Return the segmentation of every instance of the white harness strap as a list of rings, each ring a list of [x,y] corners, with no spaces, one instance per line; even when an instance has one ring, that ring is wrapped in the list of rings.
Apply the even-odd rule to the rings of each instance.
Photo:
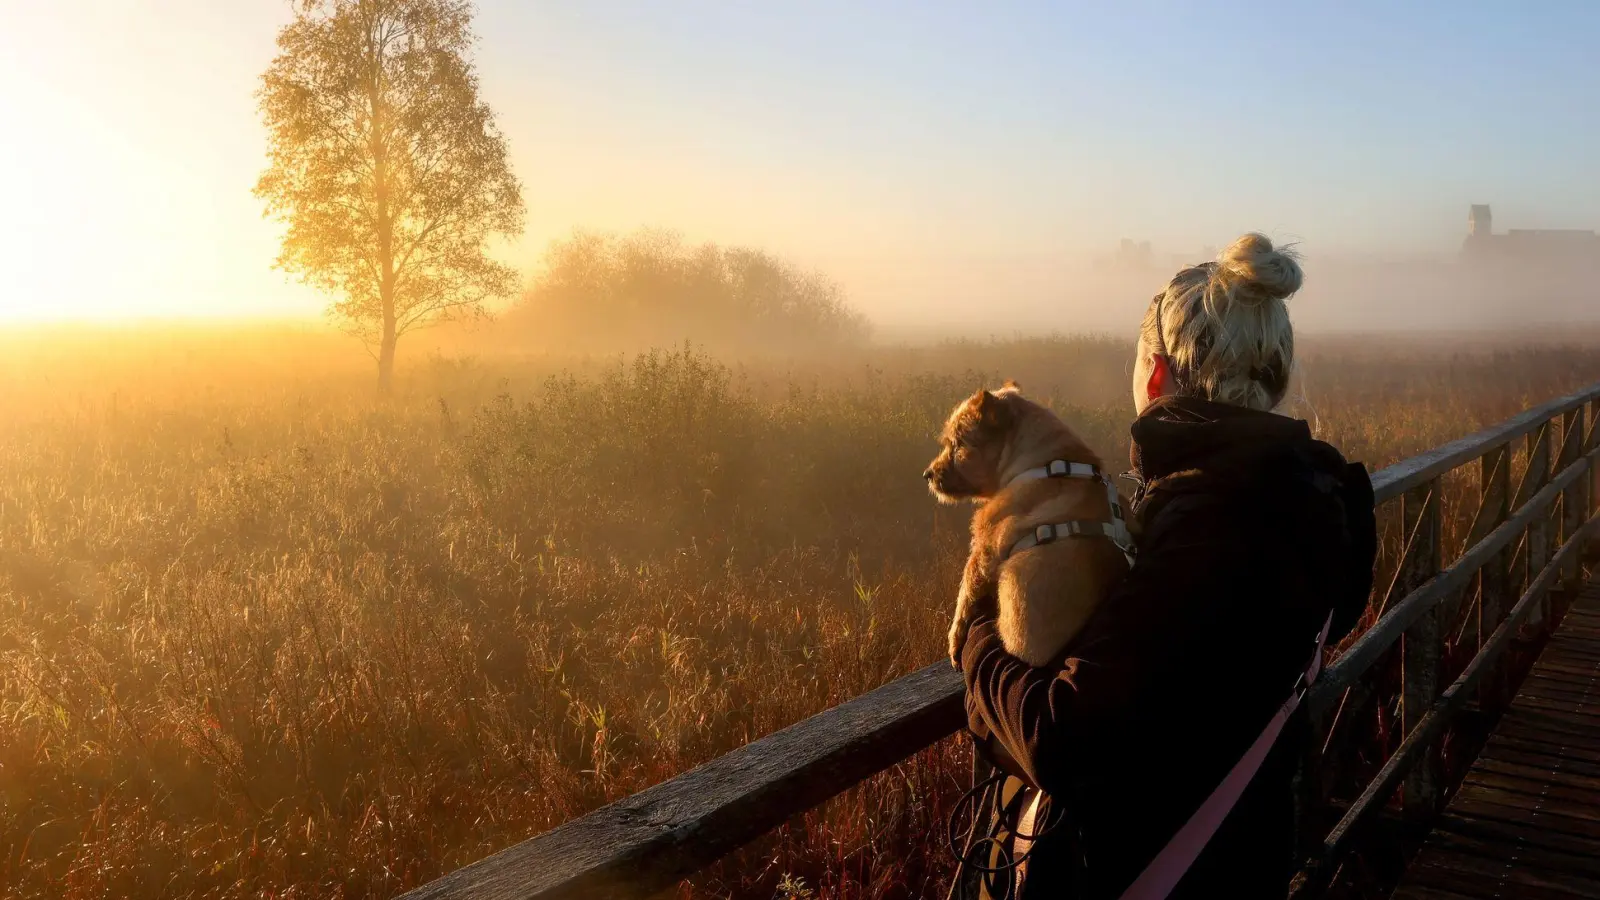
[[[1014,477],[1011,481],[1031,480],[1061,477],[1084,478],[1102,478],[1102,474],[1096,466],[1086,463],[1061,460],[1054,460],[1044,465],[1026,470]]]
[[[1098,480],[1105,486],[1111,513],[1111,521],[1076,520],[1037,526],[1032,533],[1015,542],[1006,553],[1007,558],[1020,552],[1067,537],[1102,537],[1108,539],[1122,551],[1129,564],[1133,563],[1135,550],[1119,497],[1112,482],[1092,464],[1062,460],[1053,460],[1045,465],[1027,470],[1016,476],[1012,481],[1052,478],[1068,478]]]

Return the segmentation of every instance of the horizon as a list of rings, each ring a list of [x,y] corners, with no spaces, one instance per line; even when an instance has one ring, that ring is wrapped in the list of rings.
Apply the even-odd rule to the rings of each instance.
[[[1385,327],[1386,303],[1342,307],[1317,297],[1318,274],[1347,259],[1440,259],[1460,249],[1470,204],[1492,203],[1499,229],[1600,227],[1600,120],[1582,100],[1596,81],[1580,36],[1600,24],[1600,9],[1572,3],[1513,13],[1452,9],[1448,25],[1425,5],[1397,11],[1369,4],[1315,11],[1237,4],[1218,14],[1156,4],[1135,10],[967,9],[831,4],[729,9],[700,4],[668,12],[624,1],[565,8],[490,0],[479,3],[477,63],[483,93],[507,136],[529,208],[524,237],[495,251],[527,279],[548,243],[581,228],[620,232],[662,226],[697,242],[758,246],[839,282],[850,302],[882,328],[969,326],[975,300],[1008,332],[1040,308],[1114,332],[1138,313],[1160,276],[1107,300],[1082,273],[1126,238],[1189,257],[1251,229],[1298,244],[1307,257],[1308,291],[1292,308],[1314,327]],[[290,8],[279,0],[242,0],[223,10],[201,0],[93,1],[70,9],[0,0],[11,27],[0,39],[0,114],[37,140],[0,149],[0,187],[16,205],[0,241],[0,264],[10,275],[0,322],[221,318],[320,319],[328,300],[270,268],[281,231],[249,191],[264,164],[265,135],[253,95]],[[1477,328],[1505,326],[1492,308],[1478,313]]]

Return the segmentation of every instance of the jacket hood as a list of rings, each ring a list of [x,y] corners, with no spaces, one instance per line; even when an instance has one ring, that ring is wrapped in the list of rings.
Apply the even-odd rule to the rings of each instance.
[[[1256,467],[1264,457],[1279,454],[1290,448],[1314,443],[1307,422],[1279,415],[1196,398],[1164,397],[1151,404],[1132,426],[1130,453],[1133,468],[1147,484],[1185,470],[1202,470],[1216,475],[1243,474]]]
[[[1307,422],[1275,414],[1190,398],[1165,398],[1152,404],[1133,424],[1130,452],[1135,471],[1143,481],[1135,501],[1136,518],[1143,532],[1177,523],[1162,511],[1186,496],[1186,503],[1213,503],[1244,510],[1280,543],[1278,555],[1309,575],[1326,602],[1334,608],[1333,638],[1342,637],[1355,623],[1370,594],[1377,539],[1372,486],[1364,465],[1348,463],[1334,447],[1313,438]]]

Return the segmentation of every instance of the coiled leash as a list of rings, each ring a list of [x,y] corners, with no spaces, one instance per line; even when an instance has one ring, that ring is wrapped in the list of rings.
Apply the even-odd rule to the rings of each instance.
[[[1064,478],[1100,481],[1106,489],[1110,513],[1110,520],[1075,520],[1037,525],[1033,531],[1012,544],[1006,554],[1007,558],[1020,552],[1064,538],[1075,537],[1098,537],[1108,539],[1122,552],[1131,567],[1136,552],[1130,530],[1127,525],[1120,498],[1112,481],[1094,464],[1057,459],[1020,473],[1011,482],[1045,479]]]
[[[1064,810],[1052,802],[1049,796],[1021,779],[999,770],[963,793],[947,818],[946,848],[958,864],[948,897],[964,900],[1015,900],[1023,887],[1027,863],[1039,841],[1062,826],[1066,818]]]

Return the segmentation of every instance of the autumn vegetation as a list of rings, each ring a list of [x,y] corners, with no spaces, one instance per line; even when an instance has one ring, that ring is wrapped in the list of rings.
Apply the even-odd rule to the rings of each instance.
[[[286,326],[0,330],[0,897],[371,898],[392,896],[939,659],[965,548],[966,511],[934,504],[920,478],[944,414],[973,388],[1011,378],[1071,420],[1115,470],[1128,453],[1130,337],[1037,337],[908,345],[886,344],[828,276],[763,248],[699,242],[668,231],[572,232],[525,272],[506,263],[506,242],[524,230],[527,208],[506,140],[481,95],[471,0],[296,0],[256,93],[267,160],[254,189],[263,213],[283,227],[277,268],[324,294],[329,321],[360,339],[370,363],[337,334]],[[1304,338],[1288,413],[1310,419],[1317,434],[1375,469],[1600,379],[1600,338],[1568,335]],[[952,868],[941,843],[946,812],[968,782],[969,750],[958,736],[927,749],[768,835],[677,889],[682,898],[917,898],[942,894]],[[1459,548],[1472,485],[1448,476],[1446,540]],[[1375,702],[1366,771],[1394,735]],[[498,313],[493,329],[448,330]],[[1453,652],[1471,636],[1451,625]]]
[[[840,286],[819,272],[805,270],[771,252],[759,248],[686,243],[678,234],[654,228],[621,235],[580,231],[548,247],[519,303],[500,321],[497,333],[517,346],[602,352],[622,347],[646,349],[668,336],[717,351],[793,353],[859,347],[871,334],[869,321],[848,303]]]
[[[845,349],[805,362],[715,356],[687,347],[623,356],[417,354],[397,371],[394,398],[374,404],[365,366],[320,334],[234,331],[1,337],[0,525],[0,892],[33,897],[378,897],[391,895],[936,660],[962,555],[963,511],[935,506],[919,481],[940,415],[973,386],[1012,376],[1075,422],[1114,464],[1125,458],[1127,348],[1122,340],[1062,338]],[[1546,342],[1537,346],[1307,339],[1293,410],[1353,456],[1378,467],[1600,378],[1600,347]],[[684,896],[918,897],[935,893],[949,869],[935,836],[968,771],[963,744],[951,739],[801,818],[681,890]]]

